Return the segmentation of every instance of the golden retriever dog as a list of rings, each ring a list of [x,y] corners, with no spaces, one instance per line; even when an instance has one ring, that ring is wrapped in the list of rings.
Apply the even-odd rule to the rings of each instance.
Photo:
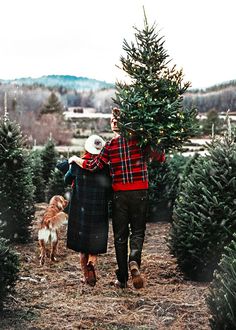
[[[55,255],[56,255],[59,237],[58,239],[58,230],[63,224],[67,222],[68,216],[67,214],[63,212],[63,211],[68,204],[68,202],[63,196],[57,195],[52,197],[42,219],[38,233],[38,238],[40,249],[40,265],[42,266],[45,262],[46,252],[46,248],[47,244],[51,244],[50,257],[50,261],[56,261]]]

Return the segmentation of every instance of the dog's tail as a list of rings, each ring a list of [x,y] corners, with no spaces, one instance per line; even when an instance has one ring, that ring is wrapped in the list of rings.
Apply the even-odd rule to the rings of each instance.
[[[41,228],[38,232],[38,240],[40,241],[44,241],[45,243],[49,243],[49,242],[51,239],[51,230],[50,230],[46,228]]]

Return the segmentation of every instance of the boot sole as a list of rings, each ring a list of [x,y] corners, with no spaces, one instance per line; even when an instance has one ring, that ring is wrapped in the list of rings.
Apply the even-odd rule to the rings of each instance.
[[[143,288],[144,284],[144,281],[140,274],[139,270],[137,269],[132,269],[131,272],[132,279],[133,285],[136,289],[139,289]]]

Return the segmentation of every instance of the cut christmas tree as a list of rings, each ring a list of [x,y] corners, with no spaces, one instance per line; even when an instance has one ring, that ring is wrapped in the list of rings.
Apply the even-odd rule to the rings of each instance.
[[[129,76],[130,83],[116,82],[116,94],[114,100],[115,104],[121,109],[121,115],[119,121],[119,126],[122,133],[128,137],[136,134],[141,146],[145,146],[148,144],[155,148],[158,146],[167,150],[181,146],[193,133],[196,122],[196,109],[191,109],[183,108],[182,103],[183,94],[191,84],[189,82],[183,83],[183,74],[182,70],[177,70],[175,65],[171,67],[169,56],[165,50],[163,37],[160,37],[155,25],[149,27],[145,14],[144,27],[142,30],[135,28],[135,42],[128,43],[125,39],[123,45],[123,49],[126,53],[126,56],[121,56],[122,70]]]

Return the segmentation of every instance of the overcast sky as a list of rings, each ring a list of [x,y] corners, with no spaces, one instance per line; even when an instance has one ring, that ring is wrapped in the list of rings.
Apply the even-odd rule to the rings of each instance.
[[[144,5],[149,24],[157,23],[157,30],[165,40],[165,48],[173,62],[178,68],[182,68],[185,75],[185,80],[191,81],[193,88],[202,88],[230,80],[236,79],[236,44],[235,40],[236,26],[236,0],[201,0],[195,1],[185,0],[43,0],[2,0],[0,7],[1,12],[0,25],[0,79],[12,79],[22,77],[39,77],[43,75],[58,74],[81,76],[111,82],[123,79],[123,72],[117,68],[122,50],[123,40],[132,41],[134,34],[133,26],[143,28],[143,7]]]

